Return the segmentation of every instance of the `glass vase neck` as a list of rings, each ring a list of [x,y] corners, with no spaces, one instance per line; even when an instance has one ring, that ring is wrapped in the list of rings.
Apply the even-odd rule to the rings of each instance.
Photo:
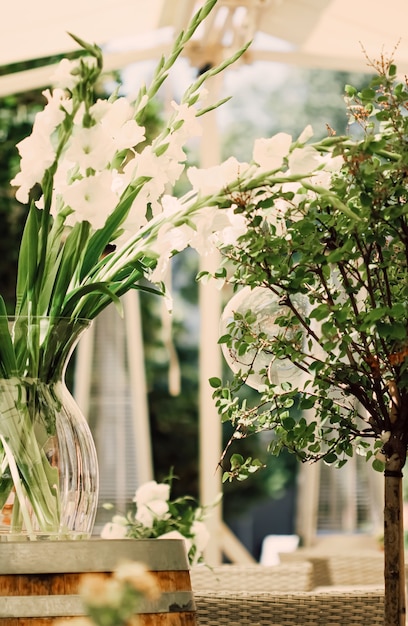
[[[10,316],[6,318],[0,316],[0,330],[10,353],[6,363],[1,363],[4,377],[15,376],[19,377],[23,376],[48,382],[63,379],[68,362],[77,343],[84,332],[89,328],[91,321],[85,319],[25,316]]]

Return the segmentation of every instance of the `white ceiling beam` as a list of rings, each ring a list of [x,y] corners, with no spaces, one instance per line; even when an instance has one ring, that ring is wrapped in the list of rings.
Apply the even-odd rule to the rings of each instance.
[[[252,48],[245,56],[245,63],[251,63],[261,61],[281,63],[310,68],[357,72],[374,73],[364,56],[358,57],[350,57],[313,54],[297,51],[276,51],[256,49]],[[50,85],[52,75],[56,69],[56,65],[50,65],[0,77],[0,97],[32,90],[45,88]],[[132,63],[159,58],[161,54],[167,54],[171,47],[161,45],[153,48],[119,53],[109,53],[104,55],[104,70],[107,72],[121,69]],[[186,52],[194,61],[200,57],[204,60],[208,60],[205,54],[205,48],[198,42],[193,42],[190,49],[187,47]],[[400,75],[408,74],[408,61],[398,62],[398,70]],[[207,51],[212,55],[215,51]]]
[[[340,56],[314,54],[301,51],[290,51],[286,52],[265,50],[257,50],[251,49],[250,53],[251,61],[265,61],[282,63],[304,67],[337,71],[359,72],[374,73],[374,69],[370,67],[367,60],[362,53],[360,57],[354,56],[350,57]],[[408,60],[397,61],[396,62],[399,76],[402,76],[408,73]]]
[[[0,77],[0,98],[7,95],[20,93],[36,89],[41,89],[50,86],[52,76],[57,67],[57,64],[50,65],[22,71]],[[104,72],[119,70],[133,63],[146,60],[157,59],[163,54],[167,54],[170,50],[170,45],[160,45],[149,49],[139,49],[131,51],[104,54]]]

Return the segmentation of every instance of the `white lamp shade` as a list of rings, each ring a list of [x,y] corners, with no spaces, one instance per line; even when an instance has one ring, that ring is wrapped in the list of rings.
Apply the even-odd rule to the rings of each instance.
[[[283,392],[282,383],[289,382],[294,388],[300,382],[302,374],[301,370],[287,358],[279,359],[266,350],[262,350],[257,354],[255,349],[249,350],[241,357],[234,348],[221,343],[222,351],[227,364],[235,374],[241,371],[244,376],[249,367],[253,371],[246,377],[246,384],[260,391],[268,382],[274,385],[276,393]],[[220,328],[221,337],[229,332],[228,327],[234,319],[234,313],[244,315],[250,310],[256,317],[256,331],[265,333],[270,340],[280,335],[290,339],[291,329],[284,328],[276,324],[276,317],[289,312],[289,308],[279,303],[279,297],[266,288],[260,287],[251,288],[248,286],[243,288],[232,297],[225,307],[221,317]],[[300,305],[304,306],[301,297],[297,297]]]

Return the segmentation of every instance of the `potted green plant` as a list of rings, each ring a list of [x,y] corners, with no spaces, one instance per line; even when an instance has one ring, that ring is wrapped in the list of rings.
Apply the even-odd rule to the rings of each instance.
[[[408,446],[407,408],[408,380],[408,267],[407,176],[408,90],[406,80],[399,80],[393,59],[383,56],[371,65],[377,74],[368,87],[359,92],[351,86],[345,87],[348,116],[360,132],[338,138],[333,131],[321,142],[310,144],[311,128],[295,141],[283,133],[256,143],[253,158],[258,167],[258,175],[241,164],[241,187],[229,194],[236,218],[242,220],[241,231],[227,242],[221,235],[218,240],[223,262],[215,276],[232,286],[236,292],[224,311],[220,343],[234,374],[233,380],[223,385],[217,377],[211,380],[220,416],[235,426],[230,443],[254,433],[272,430],[269,451],[276,455],[285,447],[304,462],[321,460],[341,468],[353,454],[362,454],[376,471],[384,472],[385,624],[395,626],[405,624],[404,546],[402,495],[402,474]],[[259,461],[232,454],[230,466],[224,468],[224,480],[243,479],[262,465]],[[259,401],[250,404],[239,392],[245,383],[259,390]],[[291,410],[295,404],[300,410],[299,417]]]

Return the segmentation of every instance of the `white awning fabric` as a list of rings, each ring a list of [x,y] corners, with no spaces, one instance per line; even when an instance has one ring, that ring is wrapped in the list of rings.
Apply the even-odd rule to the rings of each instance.
[[[408,73],[408,37],[406,30],[408,7],[406,0],[387,0],[386,4],[375,6],[371,0],[262,0],[218,0],[216,6],[186,51],[194,65],[218,60],[250,39],[255,41],[244,61],[267,60],[319,68],[360,71],[369,70],[363,48],[371,59],[379,59],[383,52],[388,56],[394,52],[400,74]],[[85,0],[73,0],[63,3],[52,0],[15,0],[3,8],[0,30],[0,65],[49,56],[75,50],[78,45],[68,36],[69,31],[91,43],[96,43],[106,50],[105,65],[107,69],[119,69],[132,62],[148,58],[156,58],[168,49],[172,37],[188,24],[195,11],[203,4],[203,0]],[[0,96],[46,85],[51,73],[49,68],[0,77]]]

